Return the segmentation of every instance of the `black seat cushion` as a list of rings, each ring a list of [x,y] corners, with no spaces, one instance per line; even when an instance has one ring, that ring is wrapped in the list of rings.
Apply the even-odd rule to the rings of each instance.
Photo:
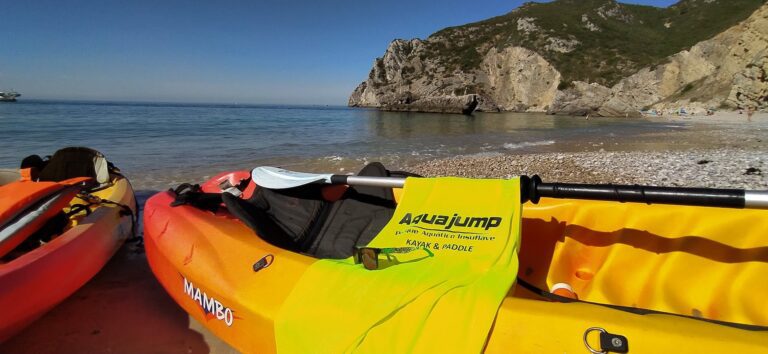
[[[230,212],[253,230],[266,241],[283,248],[298,251],[303,251],[303,246],[307,241],[318,218],[328,203],[323,200],[320,185],[307,185],[289,189],[273,190],[259,187],[250,199],[244,200],[229,193],[222,193],[222,200]]]
[[[350,186],[342,198],[331,206],[328,216],[318,234],[314,239],[307,252],[319,258],[346,258],[353,255],[356,246],[365,246],[378,234],[392,217],[396,206],[392,190],[388,188],[361,186]],[[364,167],[357,175],[364,176],[389,176],[389,172],[377,161]]]
[[[350,186],[338,201],[326,202],[322,195],[322,185],[311,184],[294,188],[277,190],[259,188],[247,201],[224,192],[222,199],[230,212],[250,227],[266,241],[283,248],[312,255],[319,258],[346,258],[354,254],[355,246],[365,245],[373,239],[392,217],[395,206],[394,196],[391,189],[378,187]],[[379,163],[372,163],[364,167],[358,175],[365,176],[389,176],[389,172]]]
[[[72,178],[79,177],[91,177],[99,183],[103,183],[108,182],[108,174],[106,181],[102,169],[106,169],[106,161],[103,155],[99,151],[84,147],[69,147],[57,151],[39,172],[39,181],[61,181]]]

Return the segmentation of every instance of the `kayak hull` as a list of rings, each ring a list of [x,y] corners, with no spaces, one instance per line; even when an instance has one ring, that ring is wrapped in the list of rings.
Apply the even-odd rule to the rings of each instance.
[[[283,279],[297,279],[314,260],[273,246],[257,238],[258,247],[251,247],[254,237],[252,231],[229,215],[214,215],[192,208],[165,208],[173,199],[169,193],[162,193],[151,198],[146,202],[150,209],[144,214],[145,230],[145,249],[148,261],[154,274],[171,297],[190,315],[228,343],[243,352],[275,352],[273,321],[282,302],[292,290],[292,284]],[[276,260],[268,269],[254,274],[252,265],[267,254],[273,254]],[[225,317],[217,315],[214,304],[214,311],[207,311],[205,305],[213,300],[232,312],[232,321],[229,325]],[[232,235],[222,240],[208,239],[208,235]],[[200,223],[207,218],[216,218],[216,223]],[[247,301],[248,298],[259,298],[258,302]],[[200,270],[210,265],[210,272]],[[185,227],[193,224],[199,225],[192,228]]]
[[[276,352],[274,322],[284,301],[292,291],[294,285],[316,259],[275,247],[265,242],[225,210],[213,213],[187,206],[169,207],[174,198],[171,192],[162,192],[150,198],[145,207],[144,232],[146,253],[152,270],[167,292],[185,311],[215,334],[241,352],[260,353]],[[640,314],[587,302],[552,302],[516,284],[503,301],[486,344],[485,352],[585,352],[584,333],[589,327],[600,327],[610,332],[626,336],[633,352],[702,352],[742,350],[752,352],[768,350],[768,332],[723,325],[679,314],[668,314],[676,308],[660,300],[648,302],[660,313]],[[572,254],[604,254],[606,259],[629,257],[637,248],[631,245],[591,245],[594,249],[573,251],[579,247],[562,248],[572,237],[573,228],[560,227],[585,216],[577,212],[579,208],[600,210],[606,205],[593,202],[543,200],[539,205],[525,205],[519,277],[540,288],[547,289],[564,269],[573,273],[585,267]],[[587,301],[599,300],[606,293],[594,289],[613,288],[608,293],[622,293],[622,284],[601,279],[602,273],[618,273],[604,270],[596,273],[602,283],[573,284]],[[734,263],[743,266],[757,265],[749,269],[732,268],[743,273],[761,272],[765,264],[759,257]],[[275,258],[268,268],[253,272],[253,264],[269,254]],[[657,206],[621,204],[623,213],[637,213]],[[664,287],[628,271],[628,282]],[[746,299],[765,297],[768,291],[758,288],[756,293]],[[641,249],[644,258],[658,251]],[[674,230],[666,230],[670,239],[678,236]],[[663,256],[680,257],[676,249]],[[609,296],[619,306],[633,307]],[[762,325],[757,315],[749,325]],[[212,178],[214,186],[226,174]],[[698,296],[712,298],[713,294],[703,294],[697,289]],[[596,347],[597,334],[588,339]],[[751,312],[759,312],[762,307],[752,307]],[[248,174],[240,173],[228,177],[244,176]],[[758,223],[754,232],[765,225]],[[603,267],[612,263],[603,260]],[[657,215],[664,216],[670,209]]]
[[[0,342],[9,338],[43,315],[86,283],[102,268],[133,231],[131,216],[126,214],[116,205],[101,204],[92,213],[77,220],[76,224],[49,242],[7,263],[0,264],[0,288],[5,290],[0,293],[0,308],[4,308],[0,326]],[[129,206],[136,212],[133,190],[127,180],[121,177],[116,180],[113,186],[93,194],[101,198]]]

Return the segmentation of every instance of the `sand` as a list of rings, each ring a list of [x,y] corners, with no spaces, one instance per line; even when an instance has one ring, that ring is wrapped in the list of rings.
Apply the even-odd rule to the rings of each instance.
[[[237,353],[191,318],[171,299],[152,275],[143,253],[136,253],[136,243],[123,246],[109,263],[87,284],[66,300],[22,332],[0,346],[0,352],[5,353],[228,353]]]

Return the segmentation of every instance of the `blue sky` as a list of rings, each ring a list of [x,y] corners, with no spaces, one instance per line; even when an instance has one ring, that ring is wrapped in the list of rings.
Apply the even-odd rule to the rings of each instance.
[[[277,0],[253,1],[43,1],[1,0],[0,15],[0,89],[17,89],[24,98],[185,102],[309,104],[345,104],[349,94],[367,75],[374,58],[382,55],[388,43],[395,38],[423,38],[442,28],[476,21],[506,13],[524,2],[515,0],[435,1],[408,0],[374,1],[334,0],[318,1]],[[667,7],[676,0],[636,0],[628,2]]]

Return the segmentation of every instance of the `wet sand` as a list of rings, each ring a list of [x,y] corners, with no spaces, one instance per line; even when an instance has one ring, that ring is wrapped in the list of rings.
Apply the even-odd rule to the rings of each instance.
[[[123,246],[98,275],[62,303],[7,342],[0,345],[0,352],[5,353],[171,353],[238,353],[210,333],[178,307],[152,275],[143,252],[139,253],[135,242]]]
[[[210,333],[178,307],[154,278],[139,243],[126,243],[95,278],[66,300],[22,332],[0,346],[0,353],[211,353],[228,354],[237,352]],[[471,177],[505,177],[519,173],[540,174],[552,181],[646,183],[673,185],[729,185],[737,180],[746,187],[761,188],[768,186],[768,130],[741,131],[736,137],[727,128],[724,135],[713,134],[706,139],[723,139],[724,147],[719,143],[712,149],[685,149],[686,140],[702,138],[682,132],[670,132],[668,138],[683,146],[681,151],[667,155],[629,148],[627,152],[600,151],[606,147],[597,136],[594,142],[586,142],[591,152],[527,154],[523,157],[510,154],[490,156],[457,157],[430,161],[412,166],[413,170],[428,175],[457,175]],[[736,112],[709,117],[671,117],[670,121],[691,120],[728,125],[746,122],[746,117]],[[141,202],[156,191],[144,190],[136,192]],[[747,166],[762,169],[762,174],[745,174]],[[767,114],[753,116],[753,121],[768,120]],[[663,175],[667,172],[676,179],[664,180]],[[653,164],[662,160],[662,168],[656,168]]]

